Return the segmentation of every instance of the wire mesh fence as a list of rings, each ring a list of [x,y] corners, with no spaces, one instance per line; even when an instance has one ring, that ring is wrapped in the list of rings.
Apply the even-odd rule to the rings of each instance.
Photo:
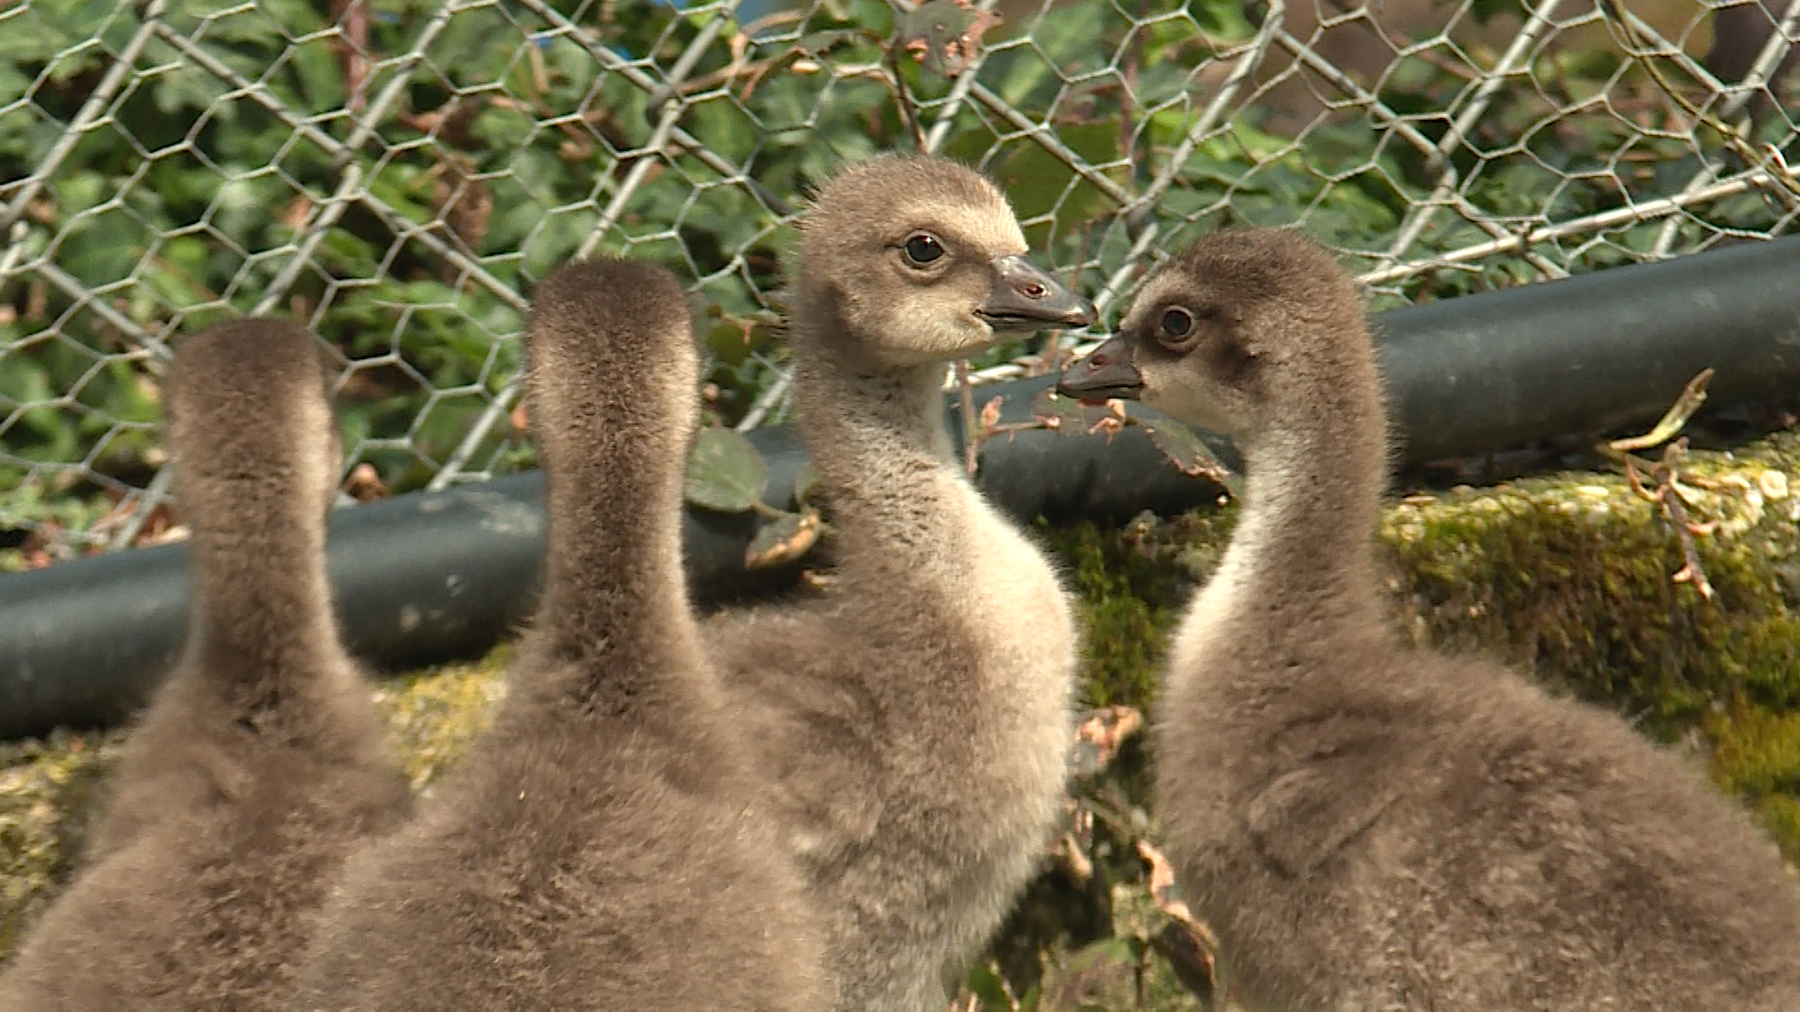
[[[153,538],[167,512],[157,390],[172,335],[245,313],[279,313],[309,324],[335,355],[348,467],[362,486],[401,490],[481,480],[530,463],[517,408],[518,335],[534,282],[563,260],[604,249],[667,264],[692,282],[711,359],[704,397],[717,423],[747,429],[785,417],[788,373],[780,333],[782,257],[807,188],[849,158],[915,144],[978,164],[1005,184],[1037,253],[1114,318],[1145,268],[1198,231],[1235,223],[1296,224],[1340,250],[1382,306],[1516,285],[1788,231],[1800,212],[1800,115],[1793,98],[1800,0],[1051,0],[729,0],[689,6],[651,0],[12,0],[0,13],[0,528],[29,563]],[[970,366],[975,384],[1050,368],[1087,334],[1011,342]]]

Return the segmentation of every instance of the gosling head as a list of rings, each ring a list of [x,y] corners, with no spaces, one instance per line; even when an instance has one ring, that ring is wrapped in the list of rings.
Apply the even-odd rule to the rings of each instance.
[[[1135,399],[1186,422],[1235,437],[1254,437],[1291,419],[1326,414],[1343,401],[1336,390],[1352,383],[1374,388],[1376,380],[1372,354],[1354,285],[1327,251],[1308,238],[1282,229],[1248,229],[1209,235],[1174,256],[1148,277],[1113,337],[1064,372],[1057,388],[1062,395],[1090,401],[1114,397]]]
[[[181,495],[220,520],[237,519],[236,513],[291,517],[281,506],[289,502],[317,508],[323,517],[335,499],[342,462],[342,445],[327,395],[326,364],[317,341],[306,328],[290,322],[265,319],[245,319],[216,326],[178,343],[164,389],[170,441],[176,454]]]
[[[1096,318],[1092,302],[1068,289],[1030,261],[1021,228],[1001,191],[983,175],[954,161],[932,156],[883,155],[854,165],[823,185],[802,220],[798,262],[799,296],[817,311],[829,313],[836,326],[822,329],[882,365],[905,366],[948,361],[978,353],[1010,333],[1088,325]]]

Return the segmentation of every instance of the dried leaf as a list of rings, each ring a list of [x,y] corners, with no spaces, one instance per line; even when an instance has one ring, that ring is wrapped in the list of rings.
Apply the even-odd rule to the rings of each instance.
[[[721,512],[742,512],[753,508],[765,491],[769,477],[767,464],[752,444],[741,434],[733,430],[716,426],[700,429],[691,452],[684,483],[684,498],[693,505]]]
[[[820,532],[820,516],[816,511],[808,509],[801,513],[787,514],[763,525],[747,547],[744,560],[746,569],[756,569],[784,564],[798,559],[805,555],[818,540]]]
[[[1123,429],[1125,424],[1121,418],[1109,413],[1102,416],[1088,428],[1087,433],[1102,435],[1108,440]]]
[[[359,502],[368,502],[386,498],[390,492],[381,481],[375,467],[370,463],[365,461],[356,465],[343,483],[344,492]]]
[[[1197,923],[1185,902],[1179,898],[1175,873],[1172,865],[1157,847],[1146,840],[1141,839],[1135,844],[1140,857],[1149,867],[1149,889],[1153,900],[1158,909],[1168,916],[1185,923]],[[1211,936],[1207,931],[1206,938],[1210,948]]]
[[[146,520],[142,523],[133,539],[133,545],[140,547],[149,547],[180,539],[185,536],[185,530],[179,522],[172,508],[166,502],[157,504],[150,512]]]
[[[1613,440],[1607,444],[1611,449],[1623,454],[1651,448],[1666,442],[1680,432],[1688,420],[1706,400],[1706,386],[1715,371],[1707,367],[1689,381],[1676,401],[1654,427],[1644,435]]]
[[[40,569],[48,567],[55,562],[55,558],[48,549],[50,539],[41,527],[40,530],[28,534],[20,548],[22,563],[26,569]],[[55,521],[45,521],[42,527],[51,527]]]
[[[473,159],[454,151],[439,148],[437,165],[431,170],[432,186],[432,202],[436,217],[448,231],[470,249],[478,249],[483,245],[494,204],[493,195],[486,182],[476,174]]]
[[[1212,954],[1191,927],[1177,920],[1170,920],[1151,939],[1151,944],[1163,957],[1181,984],[1199,998],[1203,1008],[1218,1008],[1215,998],[1216,990]],[[1232,1009],[1228,1001],[1223,1008]]]
[[[990,11],[976,10],[964,0],[930,0],[910,12],[896,17],[896,42],[910,52],[931,72],[952,78],[967,68],[977,54],[981,37],[989,30],[1003,22],[1001,16]]]
[[[295,197],[278,215],[279,220],[290,229],[297,230],[303,228],[308,220],[312,210],[312,203],[306,197]]]
[[[1195,917],[1180,896],[1173,867],[1161,851],[1147,840],[1139,839],[1136,844],[1137,853],[1149,868],[1149,889],[1153,903],[1171,920],[1152,941],[1168,961],[1182,983],[1211,1007],[1217,990],[1214,958],[1217,948],[1217,939],[1207,926]]]
[[[801,471],[795,482],[795,496],[797,503],[803,506],[810,505],[819,493],[821,486],[821,477],[810,462],[803,466]]]
[[[1076,729],[1074,754],[1072,758],[1073,773],[1078,776],[1088,776],[1102,771],[1114,761],[1124,741],[1141,729],[1144,721],[1141,712],[1131,706],[1115,705],[1092,710],[1083,716]]]
[[[987,401],[981,409],[979,423],[981,432],[990,433],[1000,424],[1002,397],[996,396]]]

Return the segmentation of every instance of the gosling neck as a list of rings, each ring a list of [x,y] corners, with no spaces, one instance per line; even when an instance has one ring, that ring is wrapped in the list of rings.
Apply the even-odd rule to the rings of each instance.
[[[537,423],[548,498],[548,525],[544,599],[539,618],[541,643],[556,659],[583,663],[551,665],[573,681],[553,688],[599,710],[615,712],[668,686],[670,671],[692,667],[693,637],[681,631],[693,624],[682,567],[681,524],[681,472],[687,446],[676,438],[689,431],[670,418],[644,420],[628,401],[590,405],[552,404],[541,398]]]
[[[856,352],[826,299],[815,299],[797,314],[793,338],[797,354],[795,395],[800,429],[846,540],[867,538],[899,547],[920,547],[914,543],[921,534],[943,522],[941,497],[945,482],[964,482],[944,420],[941,362],[899,367],[874,362]]]
[[[257,501],[269,490],[265,487],[227,498],[224,508],[197,510],[192,520],[191,554],[195,593],[192,647],[208,684],[221,687],[236,705],[249,709],[269,706],[316,683],[316,675],[341,668],[344,657],[332,613],[325,554],[325,525],[321,510],[302,508],[296,496],[275,489],[274,503]],[[223,482],[250,483],[262,480],[260,476],[216,479]]]
[[[1340,388],[1295,410],[1279,414],[1264,430],[1238,439],[1247,474],[1243,511],[1219,571],[1226,580],[1249,592],[1250,608],[1269,618],[1273,634],[1315,635],[1321,624],[1347,623],[1361,631],[1380,626],[1373,543],[1386,474],[1387,446],[1377,388],[1371,379],[1369,390]]]

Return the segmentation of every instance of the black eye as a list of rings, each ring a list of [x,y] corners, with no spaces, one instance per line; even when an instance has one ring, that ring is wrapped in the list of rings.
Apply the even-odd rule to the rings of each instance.
[[[925,233],[919,233],[908,238],[904,245],[906,256],[913,264],[924,265],[937,261],[944,255],[944,250],[937,238]]]
[[[1168,337],[1179,338],[1189,333],[1193,325],[1193,317],[1187,310],[1179,308],[1169,308],[1163,315],[1160,322],[1160,327],[1163,335]]]

